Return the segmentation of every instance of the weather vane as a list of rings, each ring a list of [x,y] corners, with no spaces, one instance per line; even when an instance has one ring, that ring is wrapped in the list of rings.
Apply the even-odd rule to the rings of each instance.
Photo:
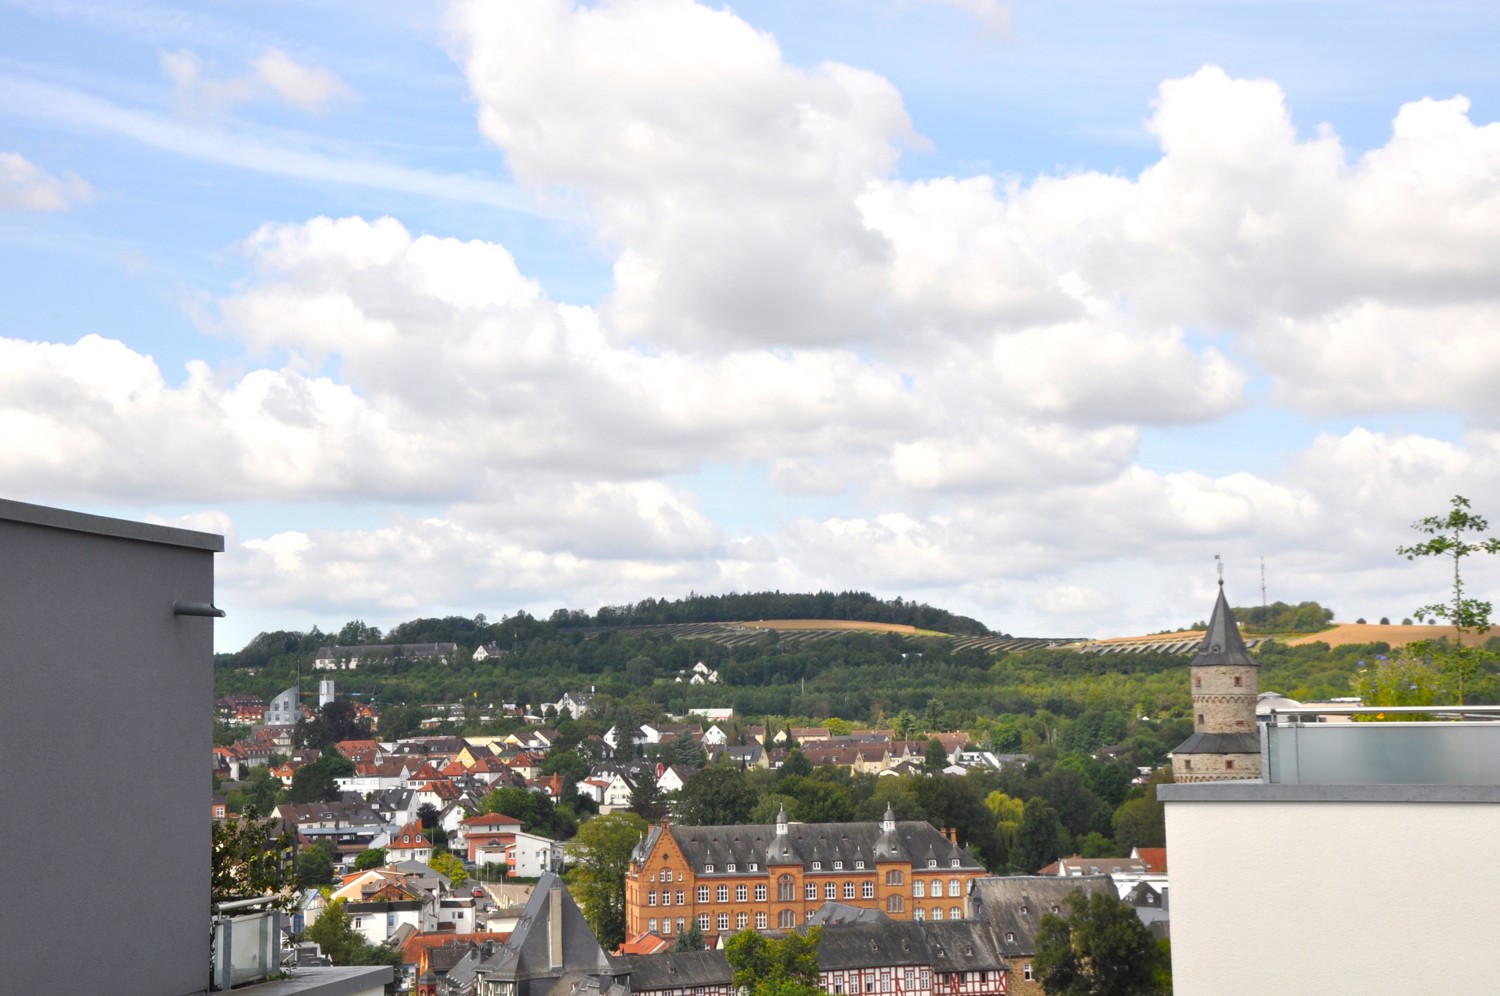
[[[1216,568],[1218,576],[1219,584],[1222,587],[1223,581],[1224,565],[1220,554],[1216,553],[1214,556],[1216,563]]]

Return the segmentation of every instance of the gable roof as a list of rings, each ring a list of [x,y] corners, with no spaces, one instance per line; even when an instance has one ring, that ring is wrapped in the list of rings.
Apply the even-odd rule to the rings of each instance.
[[[573,899],[556,874],[547,871],[539,879],[510,937],[478,970],[481,975],[504,980],[555,978],[564,972],[579,971],[589,974],[613,975],[611,963]],[[553,966],[551,947],[554,917],[560,918],[558,937],[561,943],[561,966]]]
[[[970,883],[969,895],[974,916],[987,920],[995,930],[1001,952],[1010,957],[1029,957],[1035,953],[1035,940],[1041,917],[1057,908],[1061,910],[1066,899],[1074,890],[1082,890],[1087,895],[1102,890],[1115,899],[1118,894],[1109,875],[1069,876],[1008,876],[979,878]]]

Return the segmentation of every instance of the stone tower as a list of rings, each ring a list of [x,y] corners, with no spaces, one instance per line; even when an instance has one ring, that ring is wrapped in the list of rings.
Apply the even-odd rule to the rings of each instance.
[[[1218,597],[1203,641],[1190,667],[1195,733],[1172,752],[1174,780],[1179,783],[1227,780],[1257,780],[1261,778],[1260,740],[1256,717],[1259,666],[1248,652],[1224,594],[1221,579]]]

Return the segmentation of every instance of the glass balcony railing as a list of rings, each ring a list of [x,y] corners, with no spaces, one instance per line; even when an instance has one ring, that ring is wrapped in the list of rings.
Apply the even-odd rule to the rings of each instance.
[[[256,898],[218,904],[213,924],[213,989],[224,990],[253,982],[260,982],[281,971],[281,942],[283,931],[283,915],[276,909],[251,909],[265,906],[279,899],[275,894]],[[242,910],[247,911],[231,916],[225,914]]]
[[[1303,707],[1274,710],[1261,728],[1264,781],[1283,784],[1381,784],[1500,785],[1500,706],[1463,707]],[[1365,717],[1414,717],[1409,721],[1348,721]]]

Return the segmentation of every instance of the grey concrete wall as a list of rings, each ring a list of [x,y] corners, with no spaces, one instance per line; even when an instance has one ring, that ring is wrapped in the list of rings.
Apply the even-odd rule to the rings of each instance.
[[[4,765],[0,852],[6,855],[0,916],[0,987],[11,992],[109,993],[124,996],[176,996],[204,991],[209,975],[212,619],[173,615],[173,601],[212,602],[214,552],[223,549],[222,537],[91,516],[0,500],[0,763]]]

